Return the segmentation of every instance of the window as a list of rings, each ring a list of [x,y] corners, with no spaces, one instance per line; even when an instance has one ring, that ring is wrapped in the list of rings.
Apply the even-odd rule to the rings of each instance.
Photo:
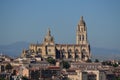
[[[70,49],[67,51],[71,53],[73,51]]]
[[[51,52],[51,49],[48,49],[48,52]]]
[[[42,51],[39,47],[38,52],[38,53],[42,53]]]
[[[83,32],[83,28],[81,28],[81,32]]]
[[[77,48],[76,50],[74,51],[78,53],[79,52]]]
[[[61,55],[63,56],[61,57],[65,59],[67,57],[65,55]]]
[[[71,56],[69,53],[68,58],[72,58],[72,54]]]
[[[82,52],[86,52],[85,48],[84,50],[83,48]]]
[[[79,37],[80,41],[83,40],[81,38],[81,34]]]
[[[65,53],[65,49],[62,49],[62,52]]]
[[[84,40],[84,35],[82,35],[82,40]]]
[[[75,55],[75,58],[79,58],[79,55]]]

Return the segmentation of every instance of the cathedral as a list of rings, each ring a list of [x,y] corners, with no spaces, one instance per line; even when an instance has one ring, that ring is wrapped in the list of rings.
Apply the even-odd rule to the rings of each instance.
[[[51,32],[49,28],[46,35],[44,38],[43,42],[40,44],[36,43],[38,44],[30,44],[29,49],[27,50],[23,50],[21,57],[32,57],[30,56],[35,57],[37,55],[39,55],[43,57],[44,58],[46,58],[51,57],[55,59],[59,59],[73,61],[86,61],[91,58],[90,45],[87,38],[87,29],[86,24],[83,18],[83,16],[81,17],[76,29],[76,44],[58,44],[54,42],[54,38],[51,34]]]

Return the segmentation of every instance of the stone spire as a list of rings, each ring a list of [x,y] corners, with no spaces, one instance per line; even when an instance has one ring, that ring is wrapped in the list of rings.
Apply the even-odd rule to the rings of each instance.
[[[83,16],[81,16],[79,24],[81,26],[85,26],[85,22],[83,18]]]
[[[51,36],[51,32],[49,27],[48,29],[47,36]]]

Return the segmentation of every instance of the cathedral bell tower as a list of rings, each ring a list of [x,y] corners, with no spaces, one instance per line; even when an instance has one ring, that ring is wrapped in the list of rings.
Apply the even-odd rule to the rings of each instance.
[[[87,38],[87,29],[85,21],[83,19],[83,15],[80,19],[80,22],[78,24],[76,34],[76,44],[87,44],[88,43]]]
[[[80,45],[81,47],[81,57],[82,61],[86,61],[91,58],[90,47],[90,45],[87,38],[87,29],[85,21],[83,19],[83,15],[80,19],[80,23],[79,21],[76,32],[76,44]]]

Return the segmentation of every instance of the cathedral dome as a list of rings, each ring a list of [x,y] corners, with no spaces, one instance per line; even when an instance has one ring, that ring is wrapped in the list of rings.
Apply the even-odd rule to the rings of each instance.
[[[49,28],[48,31],[44,39],[45,44],[46,42],[49,43],[54,43],[54,39],[52,35],[51,37],[51,32]]]

